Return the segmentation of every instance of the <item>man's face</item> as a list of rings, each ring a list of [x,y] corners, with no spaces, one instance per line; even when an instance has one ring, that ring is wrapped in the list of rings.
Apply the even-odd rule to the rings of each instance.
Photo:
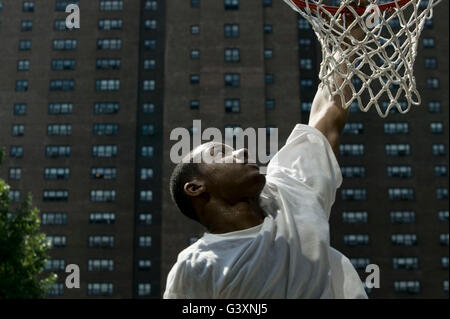
[[[201,145],[192,152],[192,157],[198,159],[201,155],[201,160],[200,169],[206,180],[206,186],[209,192],[217,195],[232,202],[246,198],[257,199],[265,184],[265,176],[259,172],[259,168],[257,164],[248,163],[248,151],[245,149],[235,150],[231,147],[225,144],[212,142]]]

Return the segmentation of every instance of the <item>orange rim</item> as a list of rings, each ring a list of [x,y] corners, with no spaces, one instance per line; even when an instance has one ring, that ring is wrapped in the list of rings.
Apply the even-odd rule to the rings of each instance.
[[[401,7],[405,5],[411,1],[412,0],[399,0],[397,1],[393,1],[385,4],[379,5],[378,6],[380,10],[380,11],[384,11],[397,5]],[[301,8],[304,8],[309,7],[311,10],[316,11],[318,10],[318,5],[310,3],[306,3],[305,1],[301,0],[292,0],[294,4]],[[322,8],[333,14],[337,12],[339,8],[340,7],[324,5],[320,7]],[[359,15],[361,15],[365,13],[366,7],[356,7],[355,10]],[[351,13],[351,11],[347,8],[345,8],[340,11],[343,13]]]

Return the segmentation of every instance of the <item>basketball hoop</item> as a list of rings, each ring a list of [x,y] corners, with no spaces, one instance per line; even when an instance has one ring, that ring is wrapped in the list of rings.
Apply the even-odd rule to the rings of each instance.
[[[361,110],[367,112],[373,105],[382,118],[387,117],[391,110],[396,110],[403,114],[408,112],[412,105],[421,105],[420,95],[416,87],[413,71],[420,35],[424,27],[426,20],[432,18],[433,8],[442,0],[367,0],[368,5],[363,7],[356,7],[353,0],[342,0],[339,7],[331,5],[337,2],[332,0],[283,0],[311,24],[321,45],[322,51],[322,60],[319,76],[322,86],[326,87],[330,93],[330,99],[336,96],[340,96],[343,107],[348,108],[353,102],[357,102]],[[356,28],[360,29],[363,34],[362,39],[353,37],[349,30]],[[351,97],[344,97],[344,89],[348,86],[352,91]],[[336,86],[335,77],[341,78],[342,83]],[[345,17],[350,17],[348,26],[345,26]]]

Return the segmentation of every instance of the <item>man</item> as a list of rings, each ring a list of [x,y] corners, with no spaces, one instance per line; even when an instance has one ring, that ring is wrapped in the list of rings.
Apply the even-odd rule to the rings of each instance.
[[[328,220],[337,189],[341,184],[342,177],[336,157],[339,147],[339,137],[347,119],[349,109],[342,109],[340,97],[329,99],[330,94],[325,87],[320,86],[313,102],[308,125],[297,124],[286,143],[273,158],[267,168],[267,176],[260,174],[257,166],[248,162],[248,155],[246,149],[235,151],[225,144],[207,143],[193,150],[183,162],[177,165],[171,177],[170,188],[173,199],[182,213],[203,225],[208,230],[198,241],[181,252],[168,276],[164,298],[367,298],[359,276],[348,259],[330,246]],[[337,76],[335,85],[340,85],[341,81]],[[341,73],[345,72],[345,67],[340,67]],[[354,37],[359,31],[352,30]],[[347,95],[352,92],[346,87]]]

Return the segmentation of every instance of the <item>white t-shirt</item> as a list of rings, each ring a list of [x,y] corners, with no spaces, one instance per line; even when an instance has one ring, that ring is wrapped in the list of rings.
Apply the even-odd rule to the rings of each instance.
[[[274,157],[267,167],[266,184],[260,196],[261,207],[268,215],[262,224],[248,229],[222,234],[205,233],[203,237],[180,253],[176,262],[168,276],[164,298],[341,298],[368,298],[356,271],[348,259],[329,245],[329,214],[335,198],[336,190],[342,183],[342,177],[339,166],[330,145],[321,132],[309,126],[299,124],[294,129],[283,148]]]

